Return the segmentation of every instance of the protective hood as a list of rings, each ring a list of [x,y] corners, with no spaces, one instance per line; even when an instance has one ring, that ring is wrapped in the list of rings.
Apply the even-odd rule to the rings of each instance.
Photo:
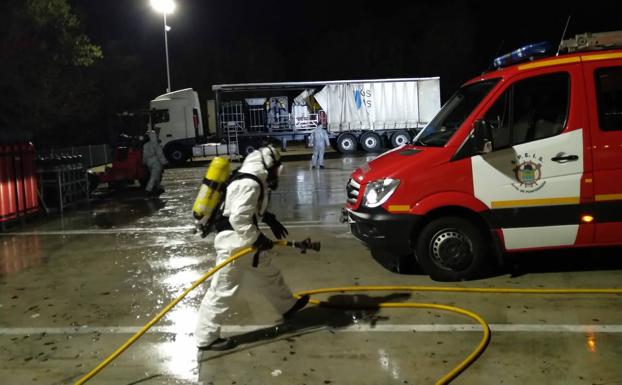
[[[148,138],[150,142],[158,143],[158,139],[155,131],[151,130],[148,130],[147,133]]]
[[[252,152],[245,158],[241,167],[239,171],[243,173],[253,174],[254,175],[264,182],[266,182],[267,178],[268,172],[264,166],[265,159],[262,163],[262,153],[261,149]],[[265,157],[269,159],[269,156]]]
[[[280,154],[278,150],[270,145],[254,151],[246,157],[239,171],[245,173],[249,173],[257,176],[261,180],[268,185],[269,189],[276,189],[278,185],[278,180],[281,168],[280,161]]]

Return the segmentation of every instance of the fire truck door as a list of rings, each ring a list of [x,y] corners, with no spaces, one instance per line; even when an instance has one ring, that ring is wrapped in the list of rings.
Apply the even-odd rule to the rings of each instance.
[[[508,86],[482,117],[492,128],[493,150],[489,153],[472,157],[472,171],[474,195],[489,207],[488,218],[493,228],[502,230],[506,250],[514,250],[573,245],[592,242],[593,228],[581,229],[581,179],[584,171],[583,138],[584,133],[583,122],[572,113],[569,104],[584,101],[571,98],[571,92],[575,92],[577,87],[581,87],[580,66],[568,65],[563,72],[558,68],[554,71],[518,78]]]

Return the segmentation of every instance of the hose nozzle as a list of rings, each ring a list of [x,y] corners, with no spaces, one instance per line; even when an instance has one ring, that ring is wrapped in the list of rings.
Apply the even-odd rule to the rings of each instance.
[[[302,241],[288,241],[286,245],[291,246],[297,248],[301,250],[301,253],[305,254],[307,250],[311,249],[319,252],[321,246],[320,242],[312,242],[310,238],[307,238]]]

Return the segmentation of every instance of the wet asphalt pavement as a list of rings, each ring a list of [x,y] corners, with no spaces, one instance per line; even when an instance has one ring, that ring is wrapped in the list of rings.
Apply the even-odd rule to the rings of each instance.
[[[111,195],[103,191],[88,205],[66,211],[63,217],[52,215],[0,235],[0,384],[71,384],[88,372],[212,266],[213,247],[192,232],[191,207],[206,166],[166,169],[163,184],[167,192],[158,198],[146,198],[136,186]],[[205,291],[205,284],[193,292],[113,363],[87,383],[98,384],[361,384],[432,384],[472,351],[480,339],[479,327],[464,317],[425,310],[381,309],[370,311],[308,307],[286,324],[254,290],[251,279],[239,295],[223,330],[226,336],[235,336],[241,345],[229,352],[197,352],[192,335],[199,303]],[[480,359],[452,384],[622,384],[622,305],[620,296],[539,296],[454,294],[338,293],[322,297],[334,303],[376,304],[387,301],[432,302],[460,306],[479,313],[493,326],[492,343]],[[289,230],[291,239],[311,238],[322,243],[322,252],[302,254],[287,248],[275,249],[274,263],[282,269],[286,281],[294,291],[356,285],[442,285],[415,271],[407,274],[397,273],[395,264],[381,255],[372,256],[339,221],[348,175],[367,160],[363,157],[328,159],[326,170],[310,170],[306,161],[286,162],[279,189],[272,196],[272,210]],[[622,254],[619,249],[530,254],[516,258],[510,267],[481,280],[448,285],[486,287],[619,287],[622,271]]]

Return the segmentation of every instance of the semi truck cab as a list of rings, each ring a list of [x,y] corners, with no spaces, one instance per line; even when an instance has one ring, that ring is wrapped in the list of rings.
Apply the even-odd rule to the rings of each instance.
[[[151,125],[158,133],[165,156],[170,163],[177,164],[185,162],[192,156],[192,149],[195,144],[204,142],[204,133],[200,106],[197,92],[191,89],[184,89],[161,95],[150,101],[150,113]]]
[[[444,105],[438,113],[411,143],[389,151],[354,171],[346,187],[347,199],[343,218],[350,223],[352,233],[370,247],[390,250],[395,256],[410,255],[434,280],[469,280],[480,274],[489,256],[528,250],[615,245],[622,245],[622,82],[622,31],[601,34],[584,34],[562,42],[563,54],[555,55],[547,44],[533,44],[495,59],[496,69],[467,82]]]

